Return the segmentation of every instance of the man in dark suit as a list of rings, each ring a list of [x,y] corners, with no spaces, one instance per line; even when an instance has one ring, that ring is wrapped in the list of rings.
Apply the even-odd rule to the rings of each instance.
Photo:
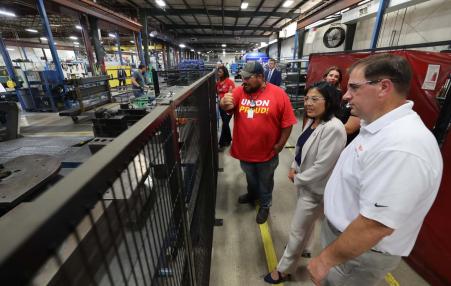
[[[279,87],[282,81],[281,73],[280,71],[276,69],[276,60],[272,58],[268,61],[268,69],[266,70],[264,75],[265,77],[266,82],[268,82],[273,84]]]

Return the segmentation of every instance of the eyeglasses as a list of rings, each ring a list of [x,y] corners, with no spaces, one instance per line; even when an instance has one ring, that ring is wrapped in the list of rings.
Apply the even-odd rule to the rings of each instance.
[[[247,81],[248,80],[255,75],[250,75],[252,76],[244,77],[242,79]]]
[[[361,87],[368,84],[370,85],[378,83],[382,81],[384,79],[379,79],[377,80],[372,80],[366,81],[359,83],[348,83],[348,90],[352,91],[350,92],[355,92]]]
[[[304,103],[311,101],[309,102],[313,103],[317,103],[320,100],[325,100],[325,98],[324,97],[316,96],[311,97],[305,96],[304,99]]]

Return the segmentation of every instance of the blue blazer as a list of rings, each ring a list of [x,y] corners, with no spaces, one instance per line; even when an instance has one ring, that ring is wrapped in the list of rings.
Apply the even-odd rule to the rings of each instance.
[[[281,82],[282,82],[281,71],[277,70],[279,69],[274,69],[273,73],[272,74],[271,78],[269,82],[275,85],[280,86]],[[264,74],[265,78],[266,81],[269,74],[269,70],[270,69],[266,70]]]

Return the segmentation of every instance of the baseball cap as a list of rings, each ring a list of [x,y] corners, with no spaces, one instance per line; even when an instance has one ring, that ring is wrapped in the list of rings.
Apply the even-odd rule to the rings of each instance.
[[[240,72],[240,75],[244,78],[250,77],[250,76],[258,74],[264,74],[264,70],[262,66],[259,62],[255,61],[248,61]]]

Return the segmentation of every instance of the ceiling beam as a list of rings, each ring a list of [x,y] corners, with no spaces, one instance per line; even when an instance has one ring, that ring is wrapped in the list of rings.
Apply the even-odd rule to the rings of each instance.
[[[257,13],[261,12],[259,11],[265,0],[260,0],[260,2],[256,9],[257,10],[253,13]],[[253,17],[250,17],[250,18],[247,24],[245,25],[248,26],[249,26],[250,22],[251,23],[253,19]],[[244,34],[244,30],[243,29],[242,34]]]
[[[286,12],[281,12],[259,11],[246,11],[224,10],[208,10],[208,14],[211,16],[215,16],[222,17],[224,13],[224,17],[253,17],[257,16],[270,17],[276,17],[293,18],[297,17],[301,15],[300,13]],[[173,15],[205,15],[205,9],[164,9],[166,10],[158,9],[139,9],[142,10],[147,10],[148,15],[152,16]]]
[[[332,3],[332,4],[328,6],[318,10],[318,12],[303,18],[297,23],[297,29],[302,29],[309,25],[321,20],[326,17],[336,13],[344,9],[357,4],[362,1],[360,0],[342,0],[340,1],[336,1]]]
[[[169,29],[175,30],[180,29],[205,29],[222,30],[222,29],[230,31],[242,31],[246,30],[257,31],[266,31],[275,32],[279,31],[279,29],[271,27],[245,26],[236,26],[230,25],[232,26],[212,25],[190,25],[176,24],[172,24],[170,25],[166,25],[166,28]],[[224,35],[227,36],[229,35]]]

